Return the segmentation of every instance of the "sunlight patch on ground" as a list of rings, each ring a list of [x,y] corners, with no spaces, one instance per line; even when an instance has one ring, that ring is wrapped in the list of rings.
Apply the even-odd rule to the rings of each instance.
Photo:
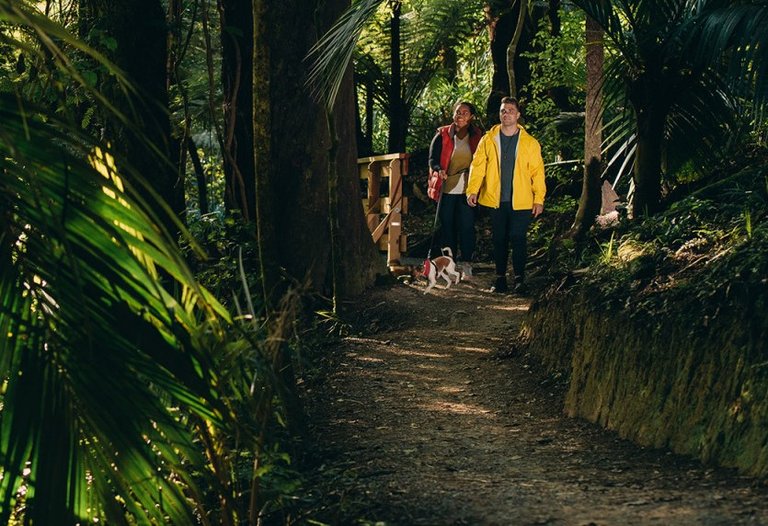
[[[342,339],[344,341],[356,343],[371,344],[380,344],[385,345],[389,344],[390,340],[385,340],[370,338],[349,336]]]
[[[444,359],[449,358],[449,355],[441,353],[431,353],[427,352],[417,351],[406,349],[393,348],[386,351],[391,354],[410,356],[418,356],[428,358],[433,358]]]
[[[489,310],[494,310],[509,311],[513,312],[518,311],[526,312],[530,307],[526,304],[498,304],[496,305],[489,305],[484,307],[484,309]]]
[[[398,377],[405,378],[412,382],[426,381],[433,382],[437,382],[443,379],[425,375],[419,371],[407,372],[409,371],[398,371],[390,370],[386,372],[386,376],[394,377]]]
[[[458,346],[454,348],[454,350],[459,351],[487,354],[487,353],[491,352],[491,349],[483,347],[474,347]]]
[[[354,356],[354,358],[361,361],[372,362],[384,363],[386,361],[382,359],[369,356]]]
[[[466,391],[466,387],[452,386],[445,386],[443,387],[439,387],[435,389],[437,391],[450,394],[456,394],[461,393]]]
[[[423,408],[430,411],[447,412],[458,414],[473,415],[479,415],[491,417],[494,416],[489,409],[474,405],[455,402],[439,401],[423,406]]]

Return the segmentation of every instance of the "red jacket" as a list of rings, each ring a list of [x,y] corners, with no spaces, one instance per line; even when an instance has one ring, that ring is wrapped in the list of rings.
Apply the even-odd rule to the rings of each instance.
[[[429,157],[428,197],[438,202],[441,193],[443,180],[439,177],[439,169],[447,170],[454,148],[455,124],[451,124],[438,128],[430,146]],[[471,152],[474,153],[483,134],[482,130],[471,124],[469,126],[469,143]]]

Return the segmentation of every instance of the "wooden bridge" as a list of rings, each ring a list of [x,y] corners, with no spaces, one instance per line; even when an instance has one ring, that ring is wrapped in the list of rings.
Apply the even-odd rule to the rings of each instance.
[[[358,168],[360,179],[367,187],[367,197],[362,200],[368,226],[374,241],[382,251],[386,251],[388,267],[400,265],[401,256],[407,249],[407,235],[403,232],[402,218],[407,212],[407,198],[403,194],[403,178],[408,172],[409,153],[395,153],[358,159]]]

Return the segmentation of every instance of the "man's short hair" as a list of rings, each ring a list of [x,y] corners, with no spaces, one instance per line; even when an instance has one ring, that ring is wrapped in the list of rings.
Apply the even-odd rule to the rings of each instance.
[[[519,103],[517,99],[514,97],[506,96],[501,99],[501,105],[508,104],[514,104],[518,111],[521,112],[521,108]]]

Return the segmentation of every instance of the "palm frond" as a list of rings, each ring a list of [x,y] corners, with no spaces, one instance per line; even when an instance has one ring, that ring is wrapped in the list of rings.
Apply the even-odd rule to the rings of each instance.
[[[746,129],[743,122],[744,113],[733,97],[729,96],[726,84],[715,70],[709,74],[698,77],[692,82],[680,87],[686,94],[684,103],[679,103],[671,108],[666,126],[668,161],[670,171],[691,161],[703,173],[709,172],[711,166],[721,160],[731,147],[742,142]]]
[[[750,93],[752,98],[758,106],[764,105],[768,99],[768,10],[768,4],[762,1],[727,3],[715,2],[700,11],[698,16],[680,30],[685,36],[683,52],[696,64],[715,64],[723,57],[727,58],[726,69],[732,87],[743,94]]]
[[[390,75],[382,69],[373,57],[367,54],[357,54],[355,58],[355,70],[359,83],[363,84],[370,90],[374,100],[383,107],[388,107],[390,95],[388,87],[390,82]]]
[[[121,524],[125,511],[110,517],[109,505],[99,506],[95,495],[119,496],[136,519],[187,525],[193,520],[187,499],[195,486],[191,473],[185,472],[181,458],[198,465],[205,465],[189,431],[169,409],[177,405],[210,421],[218,421],[224,408],[212,388],[214,367],[203,350],[190,345],[186,333],[198,324],[198,319],[227,320],[227,312],[194,282],[169,239],[138,199],[102,175],[87,160],[91,143],[48,116],[43,122],[38,109],[25,106],[22,117],[18,99],[0,96],[0,208],[5,218],[1,252],[8,262],[0,278],[0,324],[10,337],[0,342],[0,377],[7,381],[0,418],[0,462],[2,466],[0,522],[9,519],[15,509],[26,508],[26,517],[40,524],[84,522],[106,517]],[[145,263],[149,258],[196,298],[186,306],[179,304]],[[170,440],[174,448],[162,446]]]
[[[379,7],[386,0],[358,0],[349,9],[345,11],[329,31],[310,49],[305,60],[309,62],[310,66],[307,79],[313,98],[322,104],[330,111],[334,104],[344,75],[350,64],[357,41],[363,29]]]
[[[35,9],[30,7],[24,2],[18,2],[11,0],[0,0],[0,19],[10,25],[18,27],[35,36],[37,45],[32,45],[23,39],[15,38],[13,32],[0,32],[0,41],[14,49],[22,50],[30,55],[39,57],[41,66],[49,65],[59,71],[68,79],[87,92],[100,105],[106,109],[116,118],[126,123],[131,123],[127,117],[86,79],[70,57],[70,52],[66,51],[64,46],[82,53],[92,58],[99,64],[105,67],[114,78],[118,87],[126,96],[126,100],[131,100],[136,91],[121,70],[109,61],[102,54],[86,45],[65,28],[51,20]]]
[[[408,106],[412,106],[432,79],[442,68],[441,57],[442,51],[458,46],[460,42],[474,34],[483,26],[478,14],[482,12],[482,2],[474,1],[451,0],[437,3],[426,3],[421,11],[414,11],[404,18],[402,32],[403,43],[404,87],[403,99]]]

